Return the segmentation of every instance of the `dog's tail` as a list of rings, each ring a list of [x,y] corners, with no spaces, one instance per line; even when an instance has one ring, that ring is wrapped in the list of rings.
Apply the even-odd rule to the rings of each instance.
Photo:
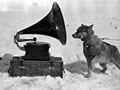
[[[114,59],[112,61],[120,70],[120,54],[117,48],[117,47],[114,46],[114,51],[113,49],[114,54],[113,55]]]

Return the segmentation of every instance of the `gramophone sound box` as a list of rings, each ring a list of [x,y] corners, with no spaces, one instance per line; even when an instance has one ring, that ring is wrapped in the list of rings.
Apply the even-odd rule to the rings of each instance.
[[[50,44],[46,42],[41,42],[37,41],[37,38],[35,37],[32,39],[22,39],[21,40],[20,35],[31,34],[35,34],[39,35],[40,34],[49,36],[53,37],[57,39],[64,45],[66,44],[66,31],[63,16],[59,6],[56,2],[54,2],[51,10],[48,14],[48,15],[38,22],[29,27],[22,30],[16,33],[16,34],[14,37],[14,41],[17,46],[20,50],[25,51],[25,55],[23,56],[18,56],[13,58],[10,64],[10,66],[9,71],[8,71],[11,76],[43,76],[45,75],[58,76],[62,77],[63,73],[63,62],[61,57],[56,57],[50,56],[49,50],[50,46]],[[21,46],[20,47],[19,42],[26,42],[24,41],[28,41],[25,45]]]

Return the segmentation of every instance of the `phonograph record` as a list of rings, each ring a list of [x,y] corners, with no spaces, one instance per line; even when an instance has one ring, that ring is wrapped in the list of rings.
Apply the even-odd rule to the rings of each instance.
[[[59,6],[56,2],[54,2],[51,10],[48,14],[48,15],[38,22],[29,27],[17,32],[15,36],[14,37],[14,41],[16,45],[17,45],[20,50],[25,51],[25,55],[23,56],[14,56],[10,63],[10,67],[8,71],[11,77],[12,76],[44,76],[49,75],[54,76],[52,77],[58,76],[62,77],[63,75],[63,62],[61,57],[58,57],[50,56],[49,51],[50,46],[49,43],[45,42],[38,42],[36,37],[35,37],[32,39],[22,39],[21,40],[20,35],[30,34],[45,35],[53,37],[57,39],[64,45],[66,44],[66,31],[63,16]],[[25,45],[21,46],[19,44],[19,42],[24,42],[26,41],[30,41],[31,42],[27,42]]]

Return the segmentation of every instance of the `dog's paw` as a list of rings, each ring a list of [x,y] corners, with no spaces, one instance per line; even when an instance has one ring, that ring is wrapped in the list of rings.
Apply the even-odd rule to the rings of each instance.
[[[89,74],[87,74],[83,77],[88,78],[90,78],[91,75]]]
[[[106,71],[105,70],[101,70],[101,73],[105,73]]]
[[[107,71],[101,70],[101,72],[102,74],[109,75],[108,73],[105,72]]]

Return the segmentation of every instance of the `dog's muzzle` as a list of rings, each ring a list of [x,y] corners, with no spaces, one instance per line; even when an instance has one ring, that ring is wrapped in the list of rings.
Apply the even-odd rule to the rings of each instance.
[[[75,34],[72,34],[73,38],[81,38],[81,35],[76,34],[78,33],[73,33]]]
[[[73,34],[72,35],[73,38],[77,38],[75,33]]]

